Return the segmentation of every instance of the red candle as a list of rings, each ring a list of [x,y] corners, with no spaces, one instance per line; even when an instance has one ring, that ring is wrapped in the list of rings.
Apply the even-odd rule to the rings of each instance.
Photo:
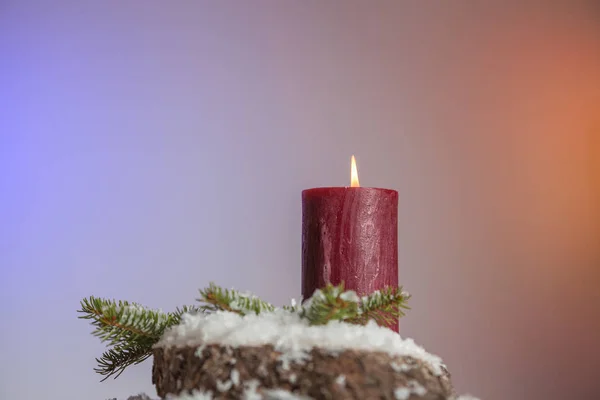
[[[304,299],[310,297],[316,289],[324,287],[328,282],[336,285],[344,281],[346,290],[355,290],[360,297],[387,286],[398,287],[398,252],[397,229],[398,194],[395,190],[359,187],[354,158],[352,157],[352,187],[331,187],[308,189],[302,192],[303,221],[302,238],[302,294]],[[390,327],[398,332],[398,323]]]

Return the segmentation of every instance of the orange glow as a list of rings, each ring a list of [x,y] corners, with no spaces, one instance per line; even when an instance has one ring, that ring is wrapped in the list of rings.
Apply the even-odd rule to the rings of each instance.
[[[352,155],[351,162],[351,187],[360,187],[357,169],[356,162],[354,155]]]

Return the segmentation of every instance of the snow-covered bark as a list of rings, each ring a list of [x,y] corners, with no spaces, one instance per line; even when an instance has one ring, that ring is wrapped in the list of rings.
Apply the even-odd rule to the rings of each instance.
[[[402,339],[397,333],[373,323],[362,326],[333,321],[325,325],[311,325],[295,313],[276,311],[269,313],[243,316],[227,312],[184,316],[180,325],[171,328],[154,348],[153,380],[160,396],[179,395],[196,391],[195,397],[184,397],[180,400],[219,399],[297,399],[301,398],[356,399],[378,398],[403,400],[430,399],[450,399],[455,398],[447,370],[439,357],[429,353],[409,339]]]

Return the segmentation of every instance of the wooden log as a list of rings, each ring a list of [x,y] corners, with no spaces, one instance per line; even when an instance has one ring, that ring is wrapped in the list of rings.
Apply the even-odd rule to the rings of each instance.
[[[201,346],[175,346],[155,348],[152,376],[158,395],[164,398],[169,394],[176,395],[188,393],[194,390],[212,393],[214,399],[231,399],[258,398],[268,390],[279,389],[290,392],[298,396],[317,399],[339,399],[442,400],[451,399],[455,396],[448,372],[444,366],[442,375],[434,372],[434,368],[425,361],[411,356],[397,356],[382,352],[349,349],[335,352],[318,348],[293,356],[276,351],[272,345],[230,347],[218,344]]]

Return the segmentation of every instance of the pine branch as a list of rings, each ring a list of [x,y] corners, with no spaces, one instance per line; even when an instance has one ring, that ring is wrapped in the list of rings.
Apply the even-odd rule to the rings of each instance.
[[[391,287],[387,287],[380,291],[377,291],[367,296],[362,297],[360,303],[360,314],[345,321],[350,323],[364,325],[370,320],[374,320],[378,325],[388,325],[392,323],[397,319],[405,315],[404,310],[410,309],[407,304],[410,297],[409,293],[404,292],[402,287],[395,288]]]
[[[91,320],[91,324],[96,328],[93,334],[109,345],[113,345],[124,342],[128,343],[137,342],[154,342],[158,340],[166,327],[174,324],[173,316],[168,314],[146,308],[136,303],[103,299],[92,296],[81,301],[81,308],[78,312],[85,314],[78,318]]]
[[[81,309],[77,311],[83,314],[78,318],[90,320],[95,329],[92,333],[113,348],[104,353],[101,358],[97,359],[98,367],[94,370],[103,375],[107,375],[105,379],[114,374],[119,375],[129,365],[140,363],[151,355],[153,345],[157,342],[168,327],[179,324],[183,313],[199,311],[197,307],[191,306],[185,306],[172,313],[164,313],[160,311],[149,309],[138,304],[125,301],[106,300],[92,296],[81,301]]]
[[[152,354],[152,346],[159,341],[166,329],[180,323],[183,315],[187,313],[227,311],[243,315],[274,311],[276,307],[251,294],[241,293],[232,289],[223,289],[211,283],[208,288],[200,291],[199,306],[184,306],[170,313],[152,310],[132,302],[101,299],[92,296],[81,301],[80,318],[90,320],[95,329],[92,333],[113,348],[105,351],[97,361],[98,365],[95,371],[106,376],[103,380],[113,375],[117,377],[130,365],[141,363]],[[371,319],[382,325],[388,325],[396,319],[404,315],[404,310],[409,308],[406,301],[411,297],[400,288],[389,287],[361,298],[353,291],[344,291],[344,283],[337,286],[329,285],[315,293],[301,305],[295,304],[283,308],[290,313],[299,313],[300,317],[308,320],[310,325],[323,325],[333,320],[364,325]]]
[[[295,299],[291,299],[291,304],[289,305],[285,305],[281,308],[285,311],[292,313],[297,313],[301,312],[303,308],[302,304],[302,300],[301,298],[299,303]]]
[[[370,320],[374,320],[379,325],[388,326],[397,319],[405,315],[404,310],[409,309],[407,302],[410,296],[400,288],[387,287],[370,295],[359,298],[354,291],[344,291],[344,283],[337,286],[327,285],[323,290],[316,290],[312,296],[301,306],[300,317],[308,319],[310,325],[323,325],[332,320],[338,320],[349,323],[364,325]],[[288,308],[289,311],[294,312],[294,308]]]
[[[202,311],[199,306],[191,306],[185,305],[181,307],[176,307],[175,311],[171,313],[169,313],[173,319],[174,324],[169,326],[177,325],[180,323],[182,315],[185,314],[196,314]]]
[[[105,376],[101,381],[104,381],[114,374],[115,379],[120,376],[123,371],[129,366],[138,364],[144,361],[152,355],[151,347],[135,343],[129,344],[126,343],[117,345],[103,353],[101,357],[96,359],[98,366],[94,371]]]
[[[200,291],[200,298],[195,300],[205,304],[199,308],[204,312],[226,311],[233,312],[242,315],[253,314],[259,314],[262,312],[271,312],[275,310],[274,306],[268,303],[251,294],[241,293],[233,289],[224,289],[210,282],[209,287]]]
[[[300,316],[307,319],[311,325],[323,325],[332,320],[345,320],[358,317],[359,311],[358,303],[359,299],[355,292],[351,291],[344,291],[344,284],[336,286],[329,284],[321,290],[316,290],[311,297],[304,304]]]

